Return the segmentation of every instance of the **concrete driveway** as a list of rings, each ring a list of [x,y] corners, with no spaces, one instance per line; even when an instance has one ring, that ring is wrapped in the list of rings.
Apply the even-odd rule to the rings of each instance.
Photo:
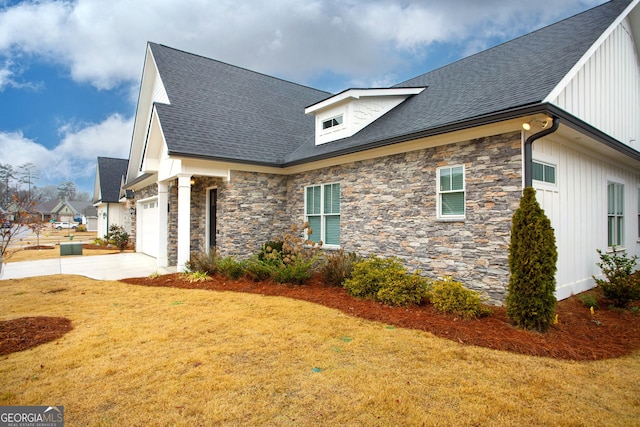
[[[65,274],[80,275],[99,280],[116,280],[135,277],[146,277],[154,273],[163,274],[176,272],[176,267],[157,267],[157,259],[141,253],[122,253],[115,254],[88,256],[67,256],[56,258],[31,261],[7,263],[3,265],[0,274],[0,280],[29,277]]]

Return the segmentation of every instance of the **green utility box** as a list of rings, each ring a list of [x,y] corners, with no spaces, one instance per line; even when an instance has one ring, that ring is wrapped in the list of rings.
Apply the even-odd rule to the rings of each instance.
[[[60,242],[60,256],[71,255],[82,255],[83,253],[82,246],[82,242]]]

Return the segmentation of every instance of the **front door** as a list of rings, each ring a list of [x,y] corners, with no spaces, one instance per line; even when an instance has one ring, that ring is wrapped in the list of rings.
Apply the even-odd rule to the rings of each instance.
[[[217,189],[209,189],[209,248],[215,248],[217,243],[216,239],[217,233]]]

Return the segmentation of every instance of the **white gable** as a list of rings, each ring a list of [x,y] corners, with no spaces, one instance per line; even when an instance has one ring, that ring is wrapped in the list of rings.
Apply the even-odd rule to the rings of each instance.
[[[640,59],[637,33],[640,34],[640,7],[636,4],[635,10],[619,20],[603,36],[549,96],[545,100],[558,106],[635,149],[640,151],[640,75]]]
[[[305,114],[315,114],[315,141],[316,145],[322,144],[351,136],[403,102],[411,95],[419,94],[424,88],[394,88],[390,89],[350,89],[305,109]]]

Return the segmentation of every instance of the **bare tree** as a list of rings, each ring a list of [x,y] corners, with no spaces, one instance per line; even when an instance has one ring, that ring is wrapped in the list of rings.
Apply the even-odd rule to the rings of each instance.
[[[19,182],[23,184],[27,184],[28,192],[29,197],[31,198],[31,192],[32,184],[39,179],[40,173],[36,166],[32,163],[27,163],[20,166],[17,174]]]
[[[75,185],[72,181],[68,181],[59,184],[57,188],[58,190],[58,195],[60,199],[66,201],[71,200],[75,200],[77,190]]]
[[[9,205],[7,210],[13,219],[11,227],[4,227],[4,219],[2,222],[2,228],[0,228],[0,265],[12,256],[15,251],[10,251],[10,246],[16,239],[21,232],[24,232],[24,227],[39,221],[34,219],[31,214],[37,202],[31,198],[29,194],[25,192],[19,192],[17,191],[12,194],[12,201]]]

